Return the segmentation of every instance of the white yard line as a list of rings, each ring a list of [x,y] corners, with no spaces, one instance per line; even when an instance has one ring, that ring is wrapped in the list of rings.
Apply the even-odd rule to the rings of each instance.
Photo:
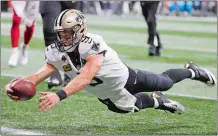
[[[1,127],[1,133],[5,135],[49,135],[44,133],[38,132],[27,130],[21,129],[17,129],[5,127]]]

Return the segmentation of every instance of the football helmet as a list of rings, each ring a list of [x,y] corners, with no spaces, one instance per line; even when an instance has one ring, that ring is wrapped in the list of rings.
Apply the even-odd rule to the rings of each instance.
[[[69,9],[62,11],[56,19],[54,25],[53,33],[54,31],[57,35],[57,39],[56,44],[55,44],[59,51],[63,52],[66,51],[72,51],[78,46],[80,42],[83,37],[87,32],[87,25],[85,17],[83,13],[77,10],[73,9]]]

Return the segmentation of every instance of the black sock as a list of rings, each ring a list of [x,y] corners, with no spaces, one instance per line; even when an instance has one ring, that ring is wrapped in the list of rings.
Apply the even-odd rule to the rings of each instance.
[[[170,69],[166,71],[161,74],[166,75],[170,77],[174,83],[180,82],[181,81],[187,78],[191,78],[192,76],[192,74],[190,70],[186,69]]]
[[[153,108],[154,106],[154,99],[152,97],[145,93],[141,92],[139,93],[138,93],[134,95],[137,99],[136,103],[136,107],[140,108],[138,109]]]

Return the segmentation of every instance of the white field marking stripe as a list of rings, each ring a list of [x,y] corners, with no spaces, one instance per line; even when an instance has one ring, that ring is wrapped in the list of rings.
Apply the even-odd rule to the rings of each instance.
[[[180,96],[184,97],[197,98],[202,99],[213,100],[217,100],[217,98],[209,97],[200,96],[190,95],[182,94],[167,92],[162,92],[165,94],[175,96]]]
[[[202,99],[213,100],[217,100],[217,98],[209,97],[198,96],[192,95],[181,94],[168,92],[164,92],[164,94],[166,94],[174,96],[180,96],[184,97],[197,98]],[[1,76],[6,77],[11,77],[15,78],[15,77],[14,75],[6,74],[1,74]],[[17,77],[23,77],[21,76],[16,76]]]
[[[17,129],[5,127],[1,127],[1,133],[7,135],[5,134],[10,135],[49,135],[44,133],[39,132],[35,132],[21,129]]]

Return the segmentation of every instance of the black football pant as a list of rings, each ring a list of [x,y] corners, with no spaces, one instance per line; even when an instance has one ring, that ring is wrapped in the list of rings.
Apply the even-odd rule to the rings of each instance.
[[[174,84],[179,82],[187,78],[190,78],[191,76],[191,72],[187,69],[170,69],[160,74],[157,74],[150,72],[138,69],[134,69],[129,67],[129,77],[125,86],[125,87],[131,94],[135,94],[141,92],[145,92],[162,91],[166,91],[170,89]]]
[[[128,92],[129,92],[137,98],[136,104],[134,105],[140,109],[150,108],[154,106],[154,101],[152,97],[145,93],[144,92],[162,91],[166,91],[170,89],[174,84],[191,77],[191,72],[187,69],[170,69],[160,74],[156,74],[151,72],[146,71],[137,69],[133,69],[129,67],[128,66],[129,72],[129,77],[125,86]],[[114,112],[121,113],[128,113],[128,111],[120,110],[122,109],[117,108],[113,102],[108,98],[108,99],[103,100],[99,99],[99,101],[106,105],[108,109]]]

